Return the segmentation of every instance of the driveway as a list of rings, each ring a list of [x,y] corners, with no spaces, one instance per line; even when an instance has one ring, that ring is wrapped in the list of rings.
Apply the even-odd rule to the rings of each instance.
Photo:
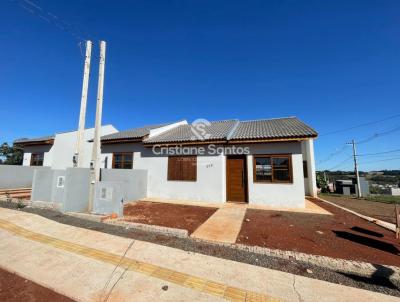
[[[356,296],[358,300],[373,301],[398,301],[396,297],[330,283],[255,266],[188,252],[154,244],[115,236],[61,224],[33,214],[0,208],[0,264],[1,268],[19,275],[66,296],[79,301],[198,301],[217,301],[221,300],[246,301],[353,301]]]

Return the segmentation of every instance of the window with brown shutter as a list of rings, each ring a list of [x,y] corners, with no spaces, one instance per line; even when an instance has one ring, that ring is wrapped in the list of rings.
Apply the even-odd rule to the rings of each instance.
[[[168,181],[197,181],[197,156],[169,156],[168,159]]]

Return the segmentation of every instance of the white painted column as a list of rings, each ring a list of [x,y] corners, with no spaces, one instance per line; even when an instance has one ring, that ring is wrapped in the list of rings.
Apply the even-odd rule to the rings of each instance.
[[[309,193],[312,197],[316,197],[317,196],[316,175],[315,165],[314,150],[313,139],[309,139],[304,142],[305,144],[306,158],[307,162],[308,178],[308,189]]]
[[[222,176],[221,183],[222,183],[221,190],[221,202],[224,203],[226,202],[226,163],[226,155],[223,153],[222,152],[219,156],[219,160],[221,161],[221,178]]]

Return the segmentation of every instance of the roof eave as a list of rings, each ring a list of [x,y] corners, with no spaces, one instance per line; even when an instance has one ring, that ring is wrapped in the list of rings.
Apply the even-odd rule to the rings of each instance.
[[[17,146],[25,147],[26,146],[43,145],[53,145],[54,143],[54,139],[49,139],[51,140],[35,141],[17,142],[12,143]]]
[[[140,138],[128,138],[110,139],[105,139],[101,140],[101,144],[111,144],[124,143],[141,142],[143,141],[143,137],[138,137]]]
[[[255,143],[274,142],[278,142],[303,141],[311,138],[314,139],[318,136],[316,135],[312,135],[310,136],[305,136],[287,137],[267,138],[262,138],[236,139],[232,139],[227,142],[230,144],[236,144]]]
[[[186,141],[179,141],[159,142],[144,142],[144,146],[147,147],[151,147],[156,145],[165,147],[172,146],[192,145],[219,144],[225,144],[227,141],[224,139],[220,140],[206,140]]]

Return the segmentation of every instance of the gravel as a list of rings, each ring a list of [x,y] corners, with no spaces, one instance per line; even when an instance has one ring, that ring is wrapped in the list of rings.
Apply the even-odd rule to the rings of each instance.
[[[361,277],[356,275],[341,273],[321,267],[307,264],[300,261],[287,260],[240,250],[228,247],[210,243],[198,242],[188,238],[180,238],[163,235],[147,231],[127,229],[123,227],[87,220],[66,215],[54,210],[26,207],[19,210],[42,216],[60,223],[98,231],[118,236],[140,240],[162,245],[183,250],[189,252],[198,253],[253,265],[281,271],[316,279],[377,292],[389,295],[400,297],[400,282],[393,282],[387,278],[375,276],[367,277]],[[0,201],[0,206],[7,208],[16,209],[17,205],[15,203]]]

